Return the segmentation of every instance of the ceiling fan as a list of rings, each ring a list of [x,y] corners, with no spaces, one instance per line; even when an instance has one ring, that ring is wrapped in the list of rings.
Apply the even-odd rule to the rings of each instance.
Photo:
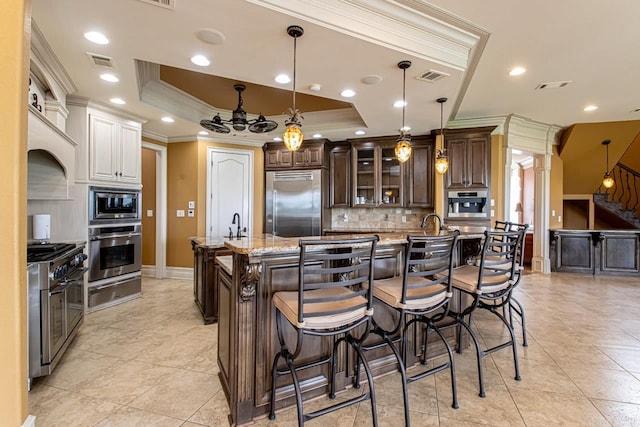
[[[236,109],[232,113],[232,118],[227,120],[222,120],[218,112],[211,120],[204,119],[200,121],[201,126],[208,130],[220,133],[230,133],[231,129],[225,124],[231,124],[234,130],[239,131],[244,131],[247,127],[250,132],[257,133],[267,133],[277,128],[278,124],[274,121],[268,120],[260,113],[257,119],[247,120],[247,113],[242,109],[243,104],[242,93],[246,87],[242,84],[235,84],[234,88],[238,93],[238,104]]]

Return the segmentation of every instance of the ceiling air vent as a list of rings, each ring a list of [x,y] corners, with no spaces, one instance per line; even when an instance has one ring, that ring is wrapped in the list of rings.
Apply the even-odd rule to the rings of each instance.
[[[430,70],[427,71],[421,74],[416,77],[419,81],[420,80],[428,82],[434,82],[446,77],[448,77],[451,75],[440,71],[430,69]]]
[[[116,68],[112,57],[87,52],[88,57],[92,63],[96,68],[112,70]]]
[[[534,89],[537,90],[548,89],[561,88],[567,86],[572,81],[558,81],[556,82],[549,82],[540,84]]]
[[[140,1],[151,4],[159,6],[170,9],[174,9],[175,5],[175,0],[138,0]]]

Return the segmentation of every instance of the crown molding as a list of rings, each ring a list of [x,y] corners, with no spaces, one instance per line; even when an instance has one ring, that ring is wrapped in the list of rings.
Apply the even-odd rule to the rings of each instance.
[[[244,139],[244,136],[240,136],[230,137],[223,134],[218,135],[217,133],[212,136],[204,136],[198,135],[195,139],[199,142],[206,142],[223,143],[244,146],[257,147],[261,147],[267,142],[253,139]],[[170,138],[171,142],[174,142],[174,138]],[[192,142],[194,139],[194,137],[190,137]]]
[[[40,73],[39,79],[49,82],[51,78],[61,89],[64,93],[64,96],[78,91],[76,86],[35,22],[32,18],[31,25],[31,62]],[[60,94],[55,94],[57,99],[60,99]]]
[[[72,95],[67,97],[67,106],[75,106],[87,108],[94,108],[99,110],[119,117],[128,120],[134,121],[141,125],[145,123],[149,120],[146,118],[112,106],[108,104],[84,97]]]
[[[445,124],[445,128],[450,129],[472,128],[479,127],[496,126],[491,135],[503,135],[505,130],[505,125],[508,116],[490,116],[488,117],[468,118],[449,121]]]
[[[294,2],[287,0],[247,0],[252,3],[300,19],[382,46],[386,47],[462,71],[467,70],[474,54],[474,49],[480,40],[488,38],[487,31],[425,2],[417,0],[301,0]]]
[[[558,138],[562,127],[556,125],[543,123],[515,114],[509,114],[505,123],[506,147],[538,154],[551,154],[553,145],[559,144]]]
[[[169,143],[169,138],[165,135],[152,131],[143,129],[142,132],[141,136],[161,142],[165,143]]]

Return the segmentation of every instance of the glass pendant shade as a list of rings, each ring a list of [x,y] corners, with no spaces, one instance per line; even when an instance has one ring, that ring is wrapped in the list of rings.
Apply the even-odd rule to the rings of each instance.
[[[437,173],[442,174],[446,173],[448,169],[448,165],[449,166],[447,157],[444,155],[442,151],[439,151],[436,158],[435,165],[435,169]]]
[[[412,149],[409,141],[405,138],[399,139],[395,148],[395,155],[397,159],[401,162],[406,162],[410,157],[412,153]]]
[[[602,184],[605,188],[609,189],[613,187],[615,184],[615,182],[612,176],[611,176],[608,171],[604,176],[603,179]]]
[[[288,123],[283,136],[283,141],[287,149],[291,151],[296,151],[301,147],[303,140],[303,134],[298,123]]]

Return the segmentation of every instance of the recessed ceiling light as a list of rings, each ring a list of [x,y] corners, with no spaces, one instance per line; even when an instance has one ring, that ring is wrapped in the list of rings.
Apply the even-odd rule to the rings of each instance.
[[[355,134],[358,135],[364,135],[365,133],[365,131],[363,130],[359,130],[355,131]]]
[[[322,134],[316,133],[315,135],[314,133],[312,137],[315,138],[321,138],[322,136]]]
[[[526,69],[522,67],[515,67],[509,71],[509,75],[512,76],[518,76],[524,74],[526,71]]]
[[[596,110],[599,107],[595,105],[589,105],[584,108],[584,111],[588,112]]]
[[[354,91],[351,89],[346,89],[341,92],[341,96],[349,98],[355,96],[355,91]]]
[[[108,38],[103,34],[99,32],[93,31],[88,32],[84,33],[84,37],[88,40],[92,42],[97,44],[104,45],[108,44],[109,42]]]
[[[116,83],[114,82],[119,82],[119,78],[113,74],[109,73],[104,73],[100,75],[100,78],[106,81]]]
[[[402,100],[397,100],[399,101],[394,102],[393,106],[397,108],[403,108],[401,107],[406,106],[406,102]]]
[[[199,131],[198,133],[201,135],[207,135],[210,134],[206,131]]]
[[[115,104],[122,105],[126,104],[126,103],[123,99],[115,97],[113,98],[111,98],[110,101],[111,102]]]
[[[361,82],[368,85],[374,85],[380,83],[383,79],[381,76],[377,75],[368,75],[370,76],[366,76],[361,79]]]
[[[282,142],[282,138],[280,137],[275,137],[274,136],[273,141],[278,142]]]
[[[201,66],[209,66],[210,62],[208,58],[203,55],[196,55],[191,58],[191,62],[196,65]]]
[[[409,126],[405,126],[399,130],[406,132],[407,132],[411,130],[411,127]]]
[[[166,123],[173,123],[174,121],[174,119],[170,117],[166,116],[164,117],[162,117],[161,120]]]
[[[321,90],[321,85],[317,83],[316,83],[309,85],[309,88],[311,91],[318,92]]]
[[[286,84],[291,82],[291,78],[286,74],[280,74],[276,76],[274,80],[278,83],[282,84]]]

